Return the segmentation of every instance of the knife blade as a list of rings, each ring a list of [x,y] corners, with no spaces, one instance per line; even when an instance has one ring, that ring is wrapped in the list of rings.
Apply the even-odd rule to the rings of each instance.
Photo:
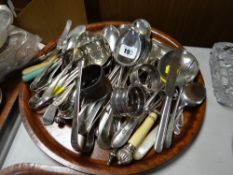
[[[169,119],[170,111],[171,107],[172,99],[175,89],[176,85],[176,80],[178,75],[180,64],[180,60],[179,62],[182,52],[182,50],[181,49],[177,49],[170,52],[165,56],[169,56],[171,58],[169,62],[166,67],[167,74],[166,78],[165,91],[166,96],[164,104],[162,110],[161,114],[161,118],[160,122],[157,136],[155,141],[154,148],[157,153],[159,153],[162,151],[165,138],[166,134],[167,127]]]

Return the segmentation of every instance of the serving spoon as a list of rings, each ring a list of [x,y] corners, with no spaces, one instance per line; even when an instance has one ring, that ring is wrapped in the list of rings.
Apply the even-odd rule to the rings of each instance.
[[[162,58],[159,63],[159,70],[161,77],[162,81],[165,82],[166,87],[165,88],[166,97],[163,108],[162,107],[161,117],[157,137],[155,142],[154,149],[159,153],[162,151],[164,142],[166,135],[169,120],[170,112],[172,101],[172,97],[174,94],[175,87],[181,87],[185,84],[193,80],[196,76],[199,70],[198,65],[198,63],[196,59],[192,54],[185,50],[180,49],[176,49],[171,51],[170,51],[162,57]]]
[[[189,106],[190,107],[194,107],[198,105],[202,104],[202,103],[206,97],[206,92],[205,87],[201,84],[197,82],[193,82],[193,83],[188,84],[184,86],[183,92],[180,99],[180,103],[177,114],[176,121],[179,121],[185,107]],[[177,124],[173,123],[173,128],[175,125],[174,132],[177,135],[179,135],[177,130],[178,128]],[[171,140],[171,135],[167,135],[167,139],[169,139]],[[168,144],[168,147],[171,143],[171,141],[166,144]],[[181,127],[184,124],[180,124]]]

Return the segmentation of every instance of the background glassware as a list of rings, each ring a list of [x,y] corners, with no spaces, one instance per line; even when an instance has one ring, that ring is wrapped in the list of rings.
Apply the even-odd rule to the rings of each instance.
[[[211,73],[213,90],[217,101],[221,104],[231,107],[233,107],[233,43],[225,42],[214,43],[210,56],[210,58],[209,62]]]

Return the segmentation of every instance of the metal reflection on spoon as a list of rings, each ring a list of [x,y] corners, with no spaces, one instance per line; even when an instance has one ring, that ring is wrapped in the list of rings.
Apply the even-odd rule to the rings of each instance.
[[[112,52],[115,50],[116,43],[120,35],[120,33],[118,29],[114,26],[112,25],[108,25],[110,26],[106,26],[102,31],[102,35],[107,41],[110,47]]]

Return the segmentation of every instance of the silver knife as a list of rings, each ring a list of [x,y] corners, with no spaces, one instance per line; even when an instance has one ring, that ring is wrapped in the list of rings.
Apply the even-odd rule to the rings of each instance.
[[[165,92],[166,96],[164,104],[162,109],[160,122],[157,136],[155,141],[154,148],[157,153],[159,153],[163,150],[163,146],[166,134],[167,126],[168,124],[171,107],[172,102],[172,98],[175,90],[177,75],[180,65],[180,60],[179,62],[182,52],[182,50],[181,49],[178,49],[171,51],[167,54],[164,56],[168,56],[171,58],[168,66],[170,66],[170,69],[166,78]]]

